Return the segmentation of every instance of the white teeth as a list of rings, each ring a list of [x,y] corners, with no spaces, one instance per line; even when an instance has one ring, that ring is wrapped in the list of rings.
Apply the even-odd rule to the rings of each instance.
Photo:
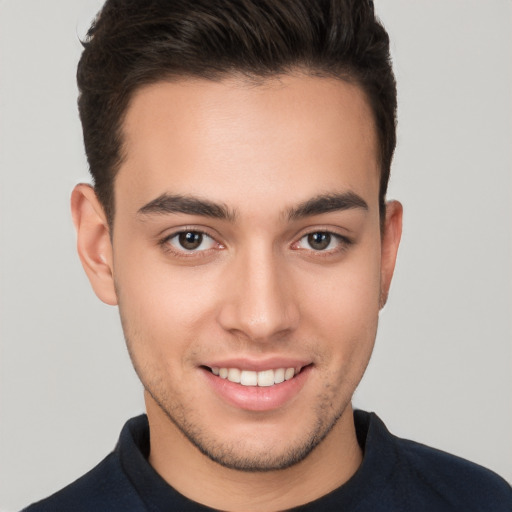
[[[281,368],[274,371],[274,383],[277,384],[284,382],[285,378],[285,369],[283,368]]]
[[[274,370],[268,370],[264,371],[258,372],[257,376],[258,386],[272,386],[274,383]]]
[[[228,374],[227,379],[232,382],[236,383],[240,383],[241,379],[241,372],[239,369],[235,368],[231,368],[228,370]]]
[[[295,368],[285,368],[271,369],[258,372],[247,370],[241,370],[237,368],[213,367],[211,369],[213,374],[230,381],[236,383],[246,386],[253,386],[268,387],[291,379],[300,372],[301,367]]]
[[[256,386],[258,377],[257,372],[253,371],[249,371],[243,370],[241,373],[240,383],[245,386]]]

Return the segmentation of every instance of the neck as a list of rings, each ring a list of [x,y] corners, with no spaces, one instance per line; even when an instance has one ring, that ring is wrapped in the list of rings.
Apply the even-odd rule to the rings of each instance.
[[[336,424],[326,437],[305,459],[291,467],[283,470],[263,472],[244,472],[226,468],[214,462],[200,452],[176,427],[150,398],[146,397],[147,410],[150,427],[150,438],[151,448],[149,462],[165,481],[187,498],[213,508],[229,511],[243,510],[249,512],[265,510],[283,510],[312,501],[332,491],[344,483],[355,473],[362,461],[362,452],[357,442],[352,409],[349,404]]]

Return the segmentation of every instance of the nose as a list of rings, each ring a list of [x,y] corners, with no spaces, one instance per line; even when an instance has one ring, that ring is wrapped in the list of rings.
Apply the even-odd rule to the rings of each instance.
[[[223,329],[253,341],[264,342],[273,341],[295,330],[299,322],[299,306],[297,301],[298,297],[293,288],[293,283],[286,268],[286,262],[275,255],[271,249],[260,248],[260,250],[253,250],[237,257],[231,263],[228,271],[229,277],[224,284],[222,303],[219,314],[218,320]]]

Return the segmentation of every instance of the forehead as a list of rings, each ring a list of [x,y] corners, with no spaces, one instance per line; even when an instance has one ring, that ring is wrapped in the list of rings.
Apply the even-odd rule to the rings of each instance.
[[[242,197],[264,195],[280,203],[294,193],[298,202],[314,195],[340,189],[378,197],[378,174],[379,176],[376,138],[372,113],[364,94],[358,87],[340,80],[299,75],[286,75],[257,83],[231,78],[219,81],[185,80],[152,84],[137,91],[128,108],[123,127],[125,157],[116,180],[116,207],[125,198],[142,204],[164,193],[184,194],[197,193],[235,205]]]

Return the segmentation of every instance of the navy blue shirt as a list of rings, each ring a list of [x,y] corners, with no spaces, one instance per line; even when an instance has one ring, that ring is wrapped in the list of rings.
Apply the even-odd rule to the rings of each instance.
[[[354,411],[357,436],[364,453],[362,464],[350,480],[337,489],[319,499],[291,510],[307,512],[406,512],[512,512],[512,488],[507,482],[489,470],[465,460],[411,441],[398,438],[389,433],[382,421],[373,413]],[[210,511],[214,510],[190,500],[178,493],[161,478],[148,462],[149,448],[149,428],[146,415],[128,420],[122,431],[116,449],[90,472],[54,495],[27,508],[26,512],[95,512],[108,511],[117,512]]]

